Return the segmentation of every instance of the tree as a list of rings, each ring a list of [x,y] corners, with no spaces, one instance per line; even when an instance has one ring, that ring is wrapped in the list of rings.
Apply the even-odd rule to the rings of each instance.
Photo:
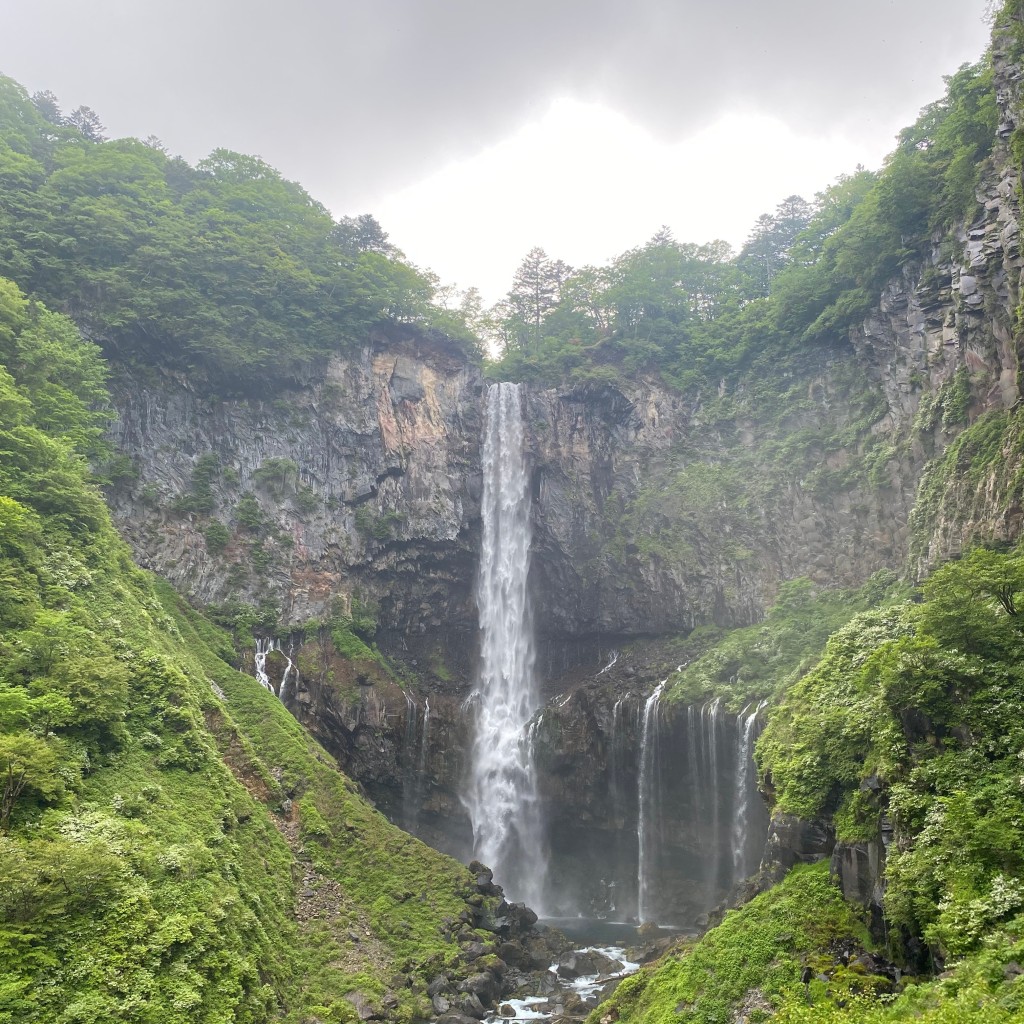
[[[86,105],[78,107],[67,116],[66,123],[70,126],[77,129],[87,140],[94,142],[100,142],[105,140],[104,127],[97,113]]]
[[[508,294],[508,301],[512,316],[516,323],[512,333],[520,347],[537,342],[542,338],[544,321],[559,303],[563,286],[572,273],[572,268],[560,260],[551,260],[542,248],[536,247],[528,252],[514,275],[512,288]]]
[[[0,832],[7,833],[12,813],[20,798],[27,793],[32,793],[44,800],[51,800],[63,793],[63,786],[58,770],[58,762],[54,748],[49,742],[22,731],[11,735],[0,735]]]
[[[331,240],[340,248],[353,255],[364,252],[375,252],[388,257],[401,258],[401,253],[388,239],[388,234],[371,214],[365,214],[355,217],[341,217],[330,233]]]
[[[756,294],[763,296],[769,296],[775,276],[790,263],[790,252],[797,238],[810,222],[814,209],[812,205],[798,195],[791,195],[780,203],[773,214],[764,213],[759,217],[736,263],[754,279]]]
[[[48,90],[36,92],[32,96],[32,102],[43,118],[54,126],[64,126],[66,122],[62,114],[56,95]]]

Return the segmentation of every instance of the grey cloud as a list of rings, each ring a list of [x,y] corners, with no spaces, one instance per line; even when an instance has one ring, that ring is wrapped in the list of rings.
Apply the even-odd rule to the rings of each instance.
[[[501,138],[559,94],[602,100],[667,138],[678,138],[730,107],[773,111],[793,123],[853,130],[891,110],[915,109],[937,95],[936,70],[979,55],[984,43],[983,0],[723,0],[701,4],[687,0],[523,0],[516,4],[475,0],[301,0],[291,3],[227,0],[156,2],[145,0],[38,0],[7,5],[0,68],[33,90],[50,88],[67,107],[90,104],[115,134],[159,135],[171,150],[194,160],[218,146],[258,153],[336,207],[355,208]]]

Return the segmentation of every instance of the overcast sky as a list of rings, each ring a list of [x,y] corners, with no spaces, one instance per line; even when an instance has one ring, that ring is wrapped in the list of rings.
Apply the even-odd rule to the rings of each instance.
[[[941,76],[979,57],[988,41],[984,0],[523,0],[277,0],[1,0],[0,69],[33,91],[50,88],[66,110],[85,103],[97,110],[110,135],[158,135],[170,151],[196,161],[218,146],[258,154],[339,214],[372,212],[415,263],[435,269],[446,282],[480,286],[489,300],[500,297],[525,250],[536,244],[570,263],[600,262],[647,239],[665,222],[681,240],[703,242],[717,236],[740,245],[755,217],[795,191],[809,197],[858,163],[877,168],[899,129],[942,92]]]

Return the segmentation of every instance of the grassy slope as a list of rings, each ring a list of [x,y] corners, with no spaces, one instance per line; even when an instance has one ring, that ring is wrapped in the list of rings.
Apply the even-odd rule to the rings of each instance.
[[[102,371],[96,350],[84,343],[66,320],[32,306],[0,280],[0,377],[0,796],[0,1023],[5,1024],[120,1022],[171,1024],[355,1019],[355,1009],[341,997],[356,988],[403,1020],[423,1011],[424,978],[459,953],[442,926],[465,909],[472,880],[467,870],[405,835],[370,808],[274,696],[222,660],[231,651],[226,636],[136,566],[113,529],[81,455],[98,449]]]
[[[857,961],[859,951],[871,945],[866,932],[821,865],[795,869],[780,885],[727,916],[721,925],[696,942],[648,967],[621,984],[611,999],[591,1014],[588,1024],[614,1019],[624,1024],[723,1024],[740,1020],[754,1022],[771,1020],[775,1024],[887,1024],[918,1020],[924,1024],[1003,1024],[1024,1019],[1024,986],[1003,971],[1006,964],[1024,955],[1024,942],[1006,936],[972,956],[942,980],[904,979],[897,994],[887,978],[869,974]],[[815,975],[808,986],[800,982],[805,966]],[[847,966],[839,961],[840,950],[850,959]]]

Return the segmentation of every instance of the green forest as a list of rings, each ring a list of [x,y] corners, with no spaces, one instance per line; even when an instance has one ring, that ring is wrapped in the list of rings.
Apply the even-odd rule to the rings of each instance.
[[[755,749],[761,788],[776,815],[828,823],[840,843],[868,842],[889,827],[882,925],[842,895],[823,864],[804,865],[620,984],[589,1023],[1024,1022],[1024,554],[1019,537],[965,547],[962,556],[919,572],[937,519],[965,523],[971,512],[952,508],[957,485],[1006,490],[1005,511],[1023,498],[1021,406],[971,415],[978,382],[965,370],[927,400],[902,448],[878,439],[879,399],[864,379],[846,382],[856,416],[832,434],[793,428],[806,367],[849,355],[849,334],[901,273],[937,291],[948,286],[928,260],[976,215],[978,187],[997,159],[1010,161],[1020,182],[1024,129],[1001,139],[993,54],[948,76],[945,95],[924,109],[879,170],[856,169],[811,199],[790,195],[758,220],[739,253],[722,242],[682,243],[667,229],[604,265],[574,268],[536,248],[525,256],[504,300],[487,310],[472,290],[455,303],[433,273],[410,264],[371,215],[339,219],[261,159],[219,149],[193,167],[152,139],[107,139],[91,111],[62,114],[56,98],[0,77],[0,1024],[350,1023],[361,1019],[426,1020],[436,1016],[426,986],[442,970],[460,979],[499,959],[494,946],[471,968],[465,945],[494,941],[476,922],[498,899],[481,896],[468,869],[390,824],[275,696],[238,669],[256,631],[277,626],[267,608],[198,608],[135,563],[107,508],[110,482],[126,469],[110,439],[112,374],[185,374],[198,392],[233,398],[271,375],[280,389],[405,327],[437,340],[483,378],[596,393],[627,380],[655,379],[682,400],[705,403],[712,428],[762,408],[763,449],[718,462],[691,460],[595,528],[606,546],[677,557],[700,532],[729,526],[741,548],[750,496],[791,472],[822,493],[839,486],[824,457],[846,450],[863,486],[889,487],[888,466],[913,455],[928,461],[909,523],[910,558],[850,589],[782,579],[764,619],[736,628],[705,623],[675,639],[666,703],[721,699],[731,713],[767,700],[766,727]],[[373,642],[374,616],[357,603],[312,632],[347,662],[391,667]],[[198,461],[190,496],[172,512],[201,520],[211,556],[229,543]],[[994,18],[1006,62],[1024,63],[1024,0],[1006,0]],[[281,473],[298,495],[297,469],[269,460],[262,471],[269,488]],[[365,531],[387,542],[392,521],[363,514]],[[1020,353],[1021,310],[1012,309],[1009,328]],[[939,426],[949,431],[949,447],[928,451]],[[884,980],[875,962],[898,967],[898,980]]]

